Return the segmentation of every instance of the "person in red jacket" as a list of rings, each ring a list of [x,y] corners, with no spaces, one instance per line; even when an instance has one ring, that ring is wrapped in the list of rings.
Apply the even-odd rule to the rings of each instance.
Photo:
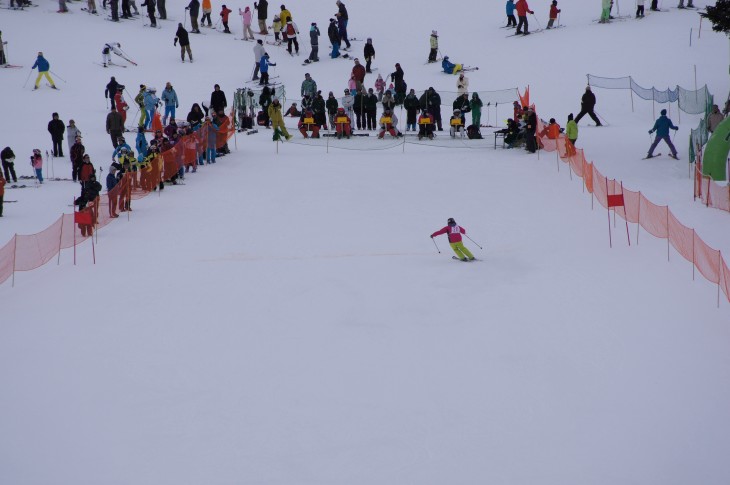
[[[519,19],[516,31],[516,35],[518,34],[529,35],[528,26],[527,13],[534,14],[534,11],[530,10],[526,0],[518,0],[515,6]],[[521,29],[524,25],[524,31]]]
[[[122,122],[126,124],[127,111],[129,107],[125,100],[123,96],[124,87],[123,85],[119,85],[117,92],[114,97],[116,107],[118,111],[122,118]]]
[[[222,9],[220,14],[224,28],[224,33],[232,33],[229,29],[228,23],[229,15],[232,11],[230,8],[229,10],[225,4],[223,6],[222,4]]]
[[[347,115],[343,107],[339,107],[334,117],[334,121],[336,132],[336,137],[340,140],[343,136],[349,139],[351,135],[351,120]]]
[[[360,92],[364,83],[366,72],[365,66],[360,63],[358,58],[354,58],[354,65],[351,73],[354,78],[356,82],[356,88],[357,92]]]
[[[298,127],[300,132],[304,137],[304,138],[308,138],[308,131],[312,131],[311,138],[320,138],[319,131],[319,127],[316,123],[314,119],[314,115],[311,109],[307,109],[303,114],[298,123]]]
[[[549,17],[549,21],[546,28],[551,29],[561,10],[557,8],[557,0],[553,0],[550,8]]]
[[[446,233],[451,247],[455,253],[457,258],[463,261],[471,261],[476,259],[471,252],[463,245],[461,234],[466,234],[466,230],[458,225],[453,218],[449,218],[445,227],[433,233],[430,237],[433,238],[436,236]]]

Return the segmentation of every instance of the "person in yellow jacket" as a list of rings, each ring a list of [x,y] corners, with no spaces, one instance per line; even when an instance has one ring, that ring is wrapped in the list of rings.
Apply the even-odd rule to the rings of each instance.
[[[566,126],[565,133],[568,140],[566,144],[566,156],[571,156],[576,154],[575,148],[575,144],[577,140],[578,136],[578,125],[574,120],[573,113],[568,114],[568,120]]]
[[[430,39],[430,51],[428,59],[428,63],[433,63],[437,61],[438,45],[438,36],[437,31],[433,30]]]
[[[272,102],[268,109],[268,113],[271,123],[272,128],[274,131],[274,140],[277,140],[278,134],[284,135],[287,140],[291,140],[292,136],[288,132],[284,124],[281,104],[280,103],[278,97],[274,97]]]

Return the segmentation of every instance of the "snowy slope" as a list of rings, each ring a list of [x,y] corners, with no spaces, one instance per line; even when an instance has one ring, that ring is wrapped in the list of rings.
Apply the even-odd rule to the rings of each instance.
[[[238,150],[173,187],[137,202],[130,221],[119,219],[100,232],[94,266],[88,242],[79,248],[79,265],[73,268],[70,255],[0,286],[3,315],[0,335],[0,483],[217,483],[515,483],[726,483],[730,477],[729,356],[728,303],[716,307],[717,290],[672,250],[668,264],[666,242],[644,234],[628,248],[619,223],[609,250],[605,215],[562,165],[558,173],[553,155],[491,149],[491,138],[471,149],[441,138],[437,147],[366,139],[311,146],[298,141],[276,147],[266,132],[237,138]],[[529,86],[543,119],[577,113],[587,74],[633,77],[643,85],[694,87],[694,69],[719,100],[727,96],[726,40],[706,27],[689,48],[689,31],[700,26],[696,13],[676,10],[598,26],[599,2],[560,1],[562,29],[521,38],[505,38],[502,2],[462,2],[454,13],[446,2],[372,2],[348,4],[351,36],[374,38],[377,68],[386,75],[400,61],[410,88],[455,91],[455,79],[425,64],[430,30],[439,30],[442,53],[481,69],[470,74],[472,88],[487,90]],[[0,119],[0,144],[14,147],[22,174],[32,147],[51,148],[45,127],[52,111],[77,121],[96,166],[107,168],[112,147],[104,131],[104,86],[112,73],[133,92],[140,83],[159,87],[172,81],[180,98],[179,119],[219,83],[229,96],[251,75],[252,45],[209,30],[192,38],[195,64],[181,64],[172,40],[185,3],[168,1],[169,18],[158,31],[143,27],[143,19],[114,24],[81,12],[77,2],[63,18],[52,12],[52,1],[26,12],[0,11],[0,28],[10,47],[10,61],[26,68],[0,72],[6,115]],[[699,119],[684,115],[675,141],[683,159],[640,160],[649,146],[646,132],[653,124],[651,103],[636,101],[633,114],[628,92],[597,90],[598,111],[611,125],[602,129],[581,124],[579,144],[603,173],[665,205],[712,246],[730,254],[726,214],[694,203],[687,173],[687,134]],[[50,182],[39,188],[8,190],[0,240],[43,229],[68,207],[78,188],[70,182]],[[301,57],[268,47],[290,97],[296,99],[304,72],[310,72],[324,92],[342,92],[352,66],[348,61],[331,60],[303,68],[309,42],[303,40]],[[427,236],[444,225],[453,216],[485,250],[466,243],[482,261],[466,264],[452,261],[444,238],[437,239],[441,255]],[[38,49],[49,59],[61,91],[21,89]],[[329,2],[287,4],[303,32],[312,20],[324,28],[336,8]],[[93,65],[107,41],[119,41],[140,67],[109,70]],[[542,26],[546,23],[547,4],[531,3]],[[71,170],[69,160],[56,160],[56,174]],[[233,32],[240,36],[239,19],[231,15]]]

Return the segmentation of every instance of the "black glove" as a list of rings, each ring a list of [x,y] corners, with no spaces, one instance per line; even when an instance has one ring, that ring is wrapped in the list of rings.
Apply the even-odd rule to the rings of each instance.
[[[429,237],[433,239],[434,236],[432,235]]]

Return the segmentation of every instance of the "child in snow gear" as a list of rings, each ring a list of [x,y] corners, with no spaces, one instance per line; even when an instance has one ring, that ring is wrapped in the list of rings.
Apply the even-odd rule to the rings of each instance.
[[[596,124],[596,126],[602,126],[601,122],[595,113],[594,109],[596,102],[596,98],[591,89],[590,86],[587,86],[585,92],[582,97],[581,102],[581,110],[575,119],[575,123],[579,123],[580,119],[587,114],[591,117],[591,118]]]
[[[457,87],[457,91],[459,94],[463,94],[468,93],[469,81],[468,76],[467,78],[463,72],[461,72],[458,77],[456,83]]]
[[[332,50],[330,56],[332,58],[336,58],[340,56],[339,50],[340,46],[340,42],[338,30],[335,18],[330,18],[330,23],[328,29],[328,37],[332,46]]]
[[[181,54],[181,61],[184,63],[185,54],[187,50],[188,57],[190,62],[193,62],[192,54],[190,46],[189,36],[187,32],[182,23],[178,23],[178,28],[175,35],[174,41],[174,45],[180,44]]]
[[[551,29],[561,10],[557,8],[557,0],[553,0],[550,8],[549,15],[549,21],[546,28]]]
[[[222,5],[222,9],[220,14],[224,28],[224,33],[226,33],[230,34],[231,32],[228,26],[229,14],[233,11],[229,9],[224,5],[226,4]]]
[[[65,131],[65,126],[63,121],[59,119],[59,114],[54,112],[52,115],[52,120],[48,124],[47,131],[51,134],[53,147],[53,155],[55,158],[64,157],[62,147],[63,135]]]
[[[254,36],[251,27],[252,17],[252,13],[247,5],[243,11],[239,8],[239,14],[241,15],[243,23],[243,40],[254,40]]]
[[[568,116],[568,120],[566,124],[566,135],[570,143],[566,143],[566,156],[570,156],[575,155],[575,144],[577,140],[578,136],[578,128],[577,124],[574,120],[573,114],[571,112]]]
[[[661,115],[656,121],[653,127],[648,134],[657,133],[655,139],[650,148],[646,158],[652,158],[655,149],[661,140],[664,140],[671,150],[673,158],[678,159],[676,148],[674,146],[669,135],[669,130],[672,129],[676,131],[679,130],[666,115],[668,110],[662,108]]]
[[[349,139],[351,135],[351,120],[345,112],[343,107],[338,108],[335,116],[334,117],[334,122],[336,133],[337,138],[340,139],[344,136]]]
[[[385,109],[380,119],[381,130],[377,138],[383,139],[387,131],[395,139],[398,135],[398,134],[394,124],[393,115],[390,109]]]
[[[287,44],[287,50],[291,56],[292,54],[292,43],[294,44],[296,53],[298,56],[299,50],[299,46],[297,38],[299,31],[297,25],[292,21],[291,17],[289,17],[284,30],[286,32]]]
[[[442,68],[445,73],[450,74],[455,74],[463,69],[463,64],[455,64],[449,61],[449,56],[444,56],[442,63]]]
[[[516,19],[514,15],[515,7],[514,0],[507,0],[506,5],[507,27],[516,27],[517,23]]]
[[[375,51],[374,47],[372,43],[372,38],[367,38],[366,43],[364,47],[364,54],[363,56],[366,61],[366,65],[365,68],[367,73],[372,73],[371,68],[371,63],[375,56]],[[363,78],[364,80],[364,75]]]
[[[261,76],[260,80],[259,85],[269,85],[269,75],[268,71],[270,66],[276,66],[276,64],[269,61],[269,56],[266,52],[262,58],[261,57],[260,64],[260,70]]]
[[[519,21],[516,30],[516,34],[529,35],[529,24],[527,18],[527,14],[534,14],[534,11],[530,10],[526,0],[518,0],[515,6],[518,15]]]
[[[432,63],[437,61],[437,55],[439,46],[438,45],[438,35],[436,30],[433,30],[430,37],[430,52],[428,58],[428,63]]]
[[[434,134],[435,128],[434,121],[432,115],[427,111],[423,111],[419,117],[418,122],[419,127],[418,136],[419,141],[424,137],[428,137],[430,140],[434,140]]]
[[[37,58],[35,62],[31,68],[31,70],[37,68],[38,70],[38,75],[36,79],[35,84],[34,90],[38,89],[42,77],[45,76],[47,80],[50,84],[51,88],[57,89],[55,84],[49,73],[50,69],[50,64],[43,56],[43,52],[38,52]]]
[[[85,148],[83,144],[80,136],[78,136],[75,141],[75,143],[71,146],[69,151],[72,164],[72,180],[76,182],[78,175],[78,171],[81,165],[85,152]]]
[[[319,126],[315,123],[313,111],[311,109],[307,109],[300,119],[298,123],[298,128],[300,132],[305,138],[309,138],[308,132],[312,131],[311,132],[311,138],[320,138],[319,131],[320,130]]]
[[[644,16],[644,0],[637,0],[636,18],[643,18]]]
[[[445,227],[433,233],[430,237],[433,238],[436,236],[446,233],[451,247],[459,260],[463,261],[471,261],[476,259],[471,252],[463,245],[461,234],[466,234],[466,230],[458,225],[453,218],[449,218]]]
[[[381,101],[386,87],[386,84],[381,74],[378,74],[378,76],[374,84],[375,89],[376,93],[377,91],[378,101]]]
[[[451,117],[449,122],[450,126],[450,137],[455,138],[458,133],[463,139],[464,135],[464,124],[462,111],[458,109],[454,109]]]
[[[274,31],[275,46],[281,44],[280,36],[282,27],[282,22],[280,18],[279,14],[275,14],[273,18],[272,30]]]
[[[0,158],[2,162],[2,168],[4,173],[5,179],[9,182],[12,176],[12,182],[17,183],[17,176],[14,169],[14,165],[15,157],[14,153],[10,147],[5,147],[0,154]]]
[[[37,149],[33,149],[33,153],[30,157],[30,161],[31,165],[35,172],[36,177],[41,185],[43,182],[43,177],[42,173],[43,161],[40,149],[35,148]]]

